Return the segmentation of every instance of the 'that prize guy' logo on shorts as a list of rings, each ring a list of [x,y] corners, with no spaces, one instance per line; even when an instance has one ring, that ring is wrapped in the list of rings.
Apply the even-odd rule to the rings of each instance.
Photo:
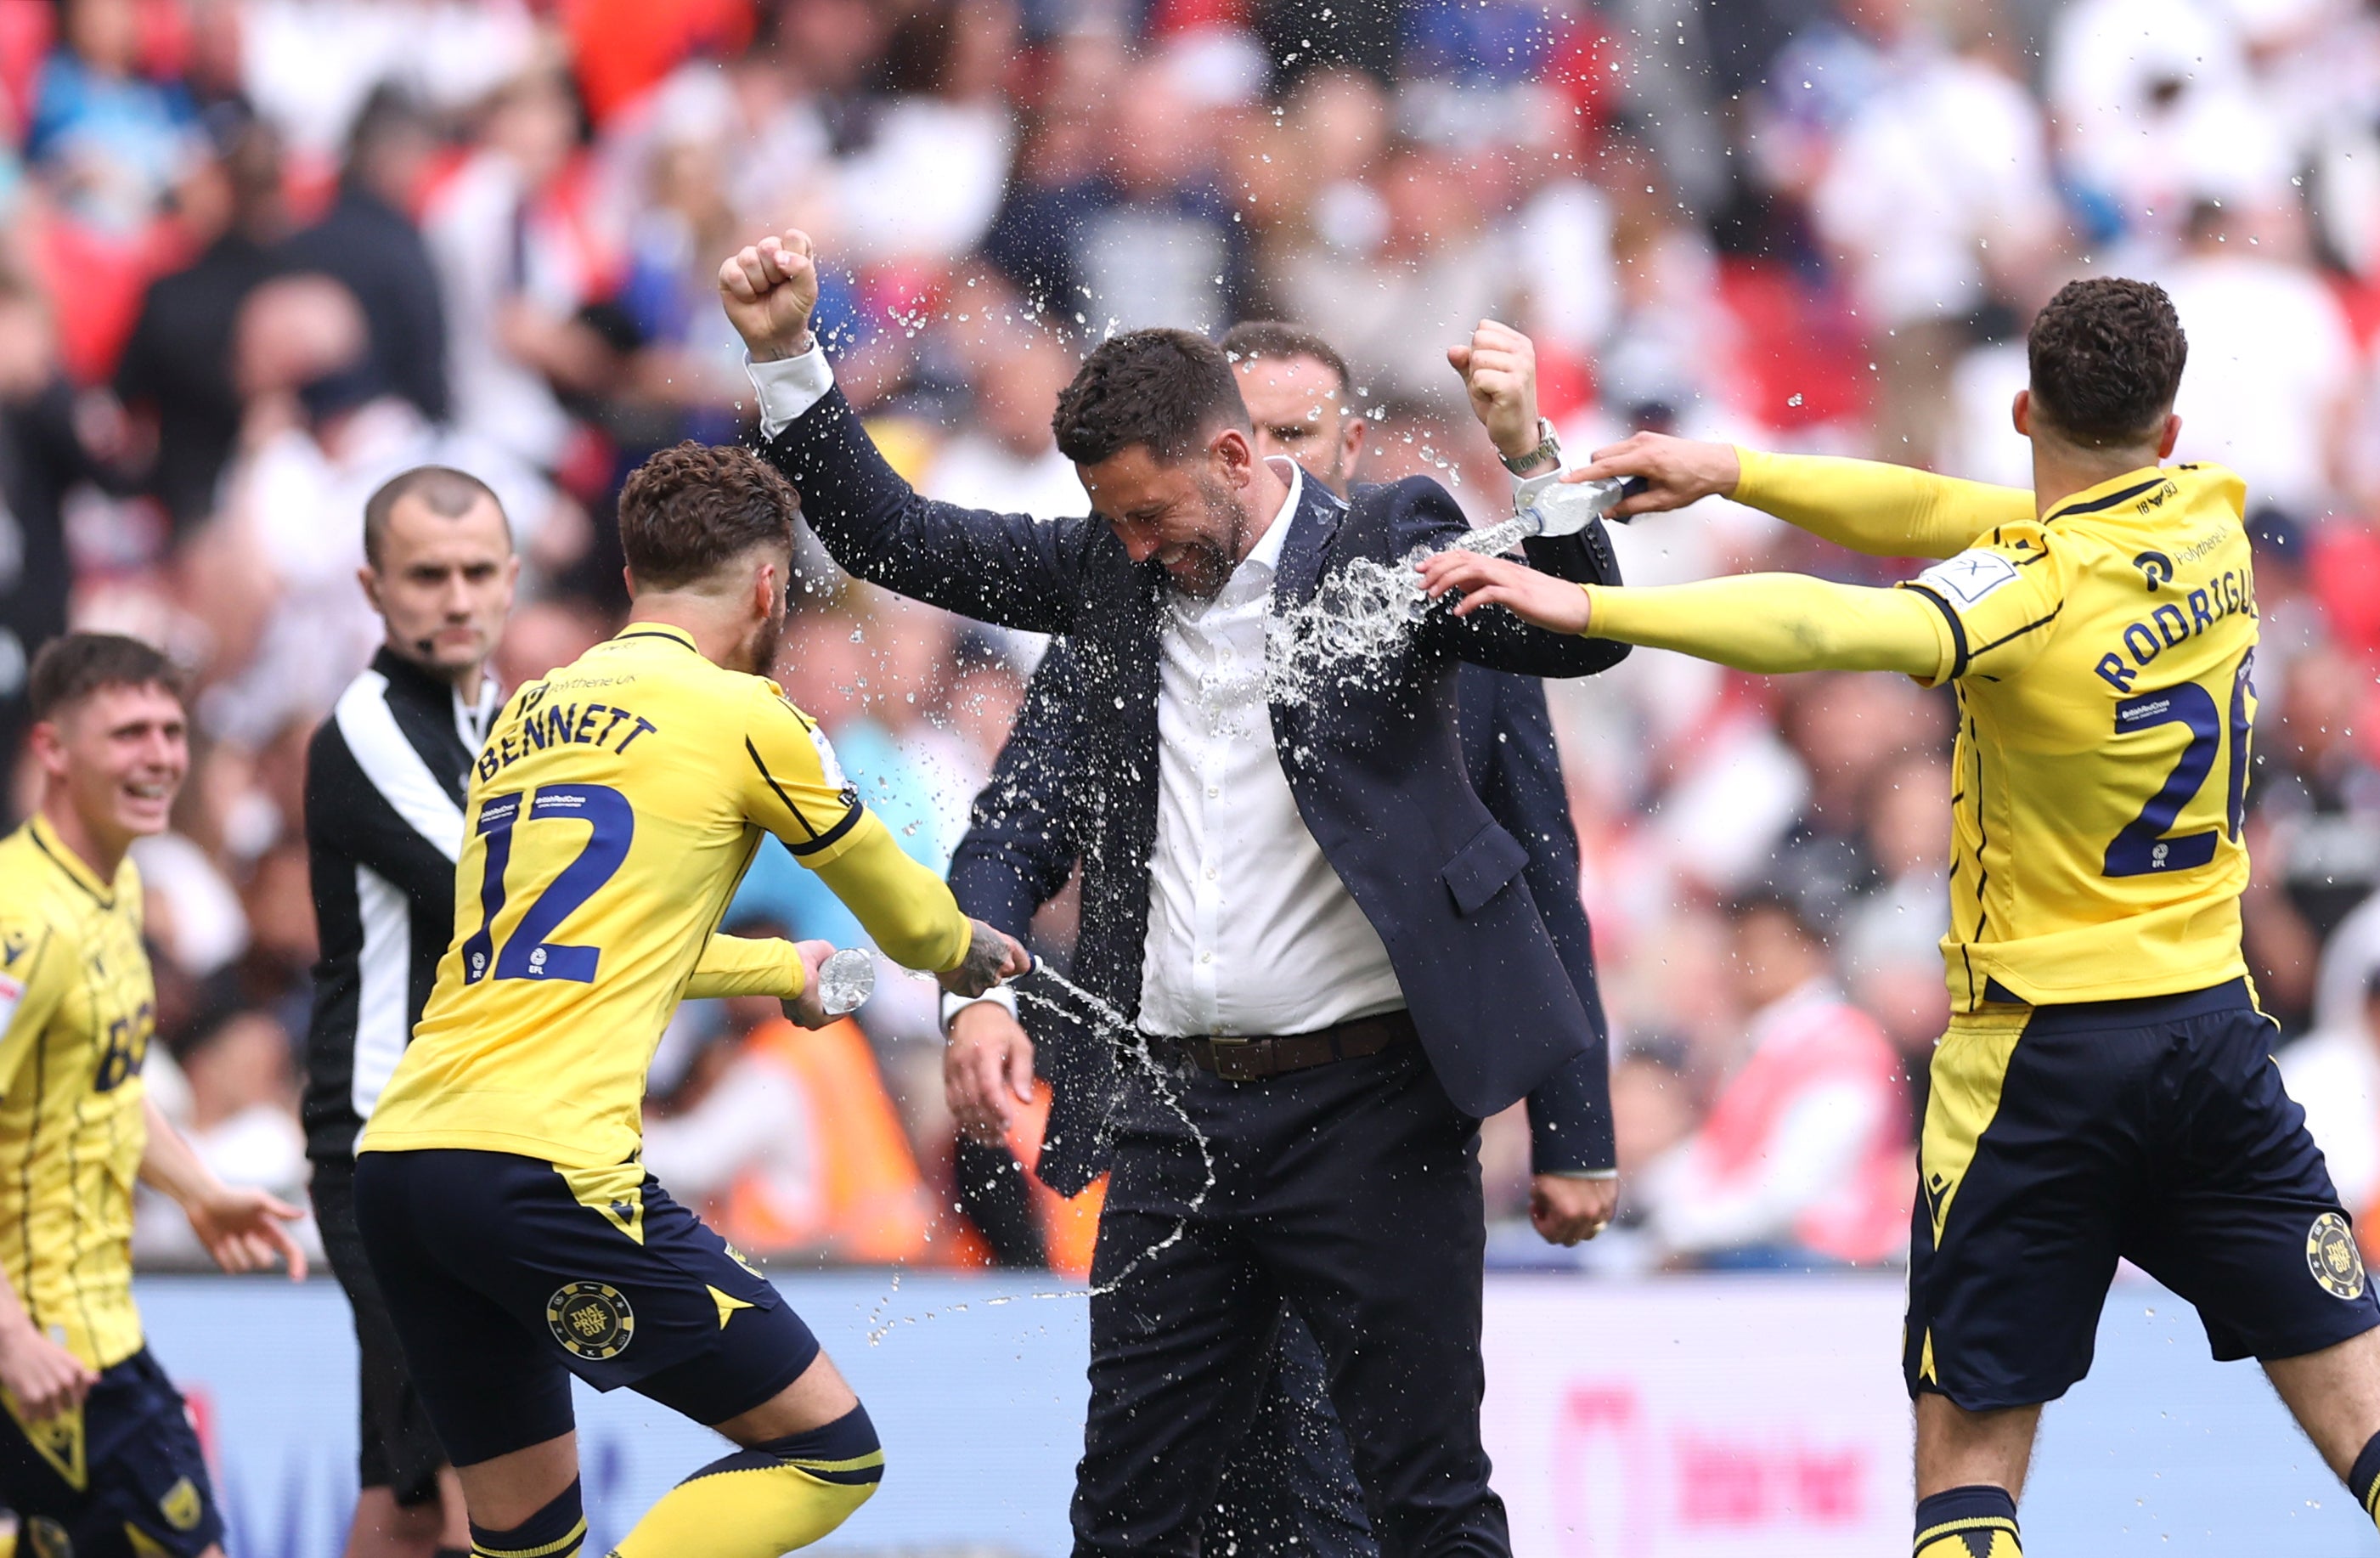
[[[2343,1300],[2353,1300],[2362,1296],[2366,1284],[2365,1267],[2345,1218],[2338,1211],[2326,1211],[2318,1216],[2310,1226],[2306,1247],[2307,1264],[2315,1281],[2329,1293]]]
[[[618,1290],[601,1282],[583,1281],[567,1284],[553,1294],[547,1306],[546,1317],[555,1340],[575,1356],[595,1361],[610,1359],[625,1350],[633,1339],[635,1318],[631,1306]]]

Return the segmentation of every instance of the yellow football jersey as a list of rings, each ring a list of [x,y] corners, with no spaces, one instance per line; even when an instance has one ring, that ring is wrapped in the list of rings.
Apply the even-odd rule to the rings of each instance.
[[[677,628],[641,623],[516,692],[497,718],[470,777],[457,879],[455,931],[419,1023],[359,1142],[359,1151],[465,1147],[523,1154],[581,1169],[620,1164],[640,1148],[640,1102],[652,1053],[766,829],[846,899],[889,955],[913,968],[954,968],[966,950],[970,929],[941,880],[905,858],[843,777],[828,741],[770,680],[717,667]]]
[[[142,1070],[154,1024],[154,989],[142,938],[142,895],[137,870],[128,858],[104,881],[38,816],[0,843],[0,1265],[36,1324],[95,1369],[110,1367],[140,1349],[143,1335],[131,1292],[130,1240],[135,1183],[147,1139]]]
[[[1988,999],[2043,1004],[2146,996],[2201,989],[2244,975],[2239,901],[2249,873],[2240,828],[2255,700],[2252,669],[2258,623],[2240,480],[2219,467],[2142,468],[2070,497],[2038,520],[2003,523],[1908,583],[1939,606],[1937,683],[1956,683],[1960,711],[1955,773],[1951,930],[1943,943],[1955,1009],[1973,1012]]]

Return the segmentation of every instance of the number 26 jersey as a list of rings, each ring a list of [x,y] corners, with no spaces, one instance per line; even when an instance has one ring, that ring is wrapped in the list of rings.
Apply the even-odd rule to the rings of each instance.
[[[715,666],[676,628],[640,623],[517,692],[499,715],[469,776],[454,932],[419,1024],[359,1142],[359,1151],[467,1148],[522,1154],[577,1168],[620,1164],[639,1150],[645,1077],[662,1031],[694,976],[716,972],[722,947],[764,964],[782,944],[712,936],[766,830],[845,898],[890,955],[914,967],[948,968],[965,952],[969,929],[940,879],[908,860],[844,781],[826,740],[770,681]],[[747,981],[697,992],[790,989]]]
[[[2003,524],[1907,583],[1939,608],[1937,684],[1955,683],[1961,713],[1955,757],[1950,931],[1943,943],[1954,1010],[1973,1011],[1987,1000],[2048,1004],[2147,996],[2202,989],[2244,975],[2239,903],[2250,869],[2240,834],[2255,699],[2252,677],[2258,627],[2241,481],[2218,466],[2145,467],[2073,495],[2037,520]]]

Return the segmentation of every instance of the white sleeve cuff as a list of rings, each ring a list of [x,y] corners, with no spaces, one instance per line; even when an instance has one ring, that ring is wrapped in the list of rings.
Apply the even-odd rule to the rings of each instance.
[[[1619,1171],[1615,1168],[1600,1170],[1558,1170],[1543,1171],[1543,1176],[1584,1180],[1612,1180],[1618,1177]]]
[[[772,442],[790,424],[822,400],[834,385],[833,373],[821,346],[814,344],[809,351],[797,357],[756,363],[747,356],[746,370],[757,395],[763,440]]]
[[[947,1036],[957,1013],[967,1006],[986,1002],[1000,1005],[1014,1017],[1018,1013],[1017,997],[1010,985],[1002,984],[994,987],[983,995],[971,998],[946,992],[941,994],[941,1022],[943,1033]]]

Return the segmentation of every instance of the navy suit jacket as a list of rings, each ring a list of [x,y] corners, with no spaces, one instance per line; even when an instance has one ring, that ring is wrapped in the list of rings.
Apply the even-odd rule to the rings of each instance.
[[[1597,989],[1590,931],[1579,894],[1578,848],[1542,684],[1466,664],[1458,675],[1458,724],[1467,774],[1492,816],[1530,850],[1523,874],[1592,1024],[1590,1048],[1527,1095],[1536,1173],[1609,1170],[1615,1163],[1609,1102],[1607,1031]],[[1067,800],[1075,791],[1074,748],[1085,736],[1071,648],[1059,639],[1035,673],[1011,733],[974,808],[972,825],[953,854],[949,881],[962,910],[1023,939],[1038,908],[1062,889],[1080,854]],[[1117,1075],[1113,1050],[1073,1010],[1034,1004],[1021,1014],[1039,1037],[1036,1066],[1051,1084],[1052,1098],[1036,1175],[1062,1194],[1074,1195],[1104,1170]]]
[[[1593,1041],[1594,1029],[1522,872],[1530,852],[1489,815],[1465,773],[1453,707],[1457,659],[1530,676],[1583,676],[1617,663],[1624,645],[1542,631],[1500,610],[1458,618],[1443,609],[1427,614],[1396,660],[1269,714],[1281,765],[1305,825],[1385,945],[1434,1073],[1457,1109],[1478,1117],[1500,1111],[1573,1062]],[[1160,621],[1169,582],[1156,563],[1134,564],[1106,522],[1088,517],[1043,521],[925,500],[883,461],[838,388],[782,431],[765,452],[801,493],[805,517],[836,562],[855,576],[976,619],[1071,638],[1096,736],[1078,749],[1084,878],[1075,981],[1136,1019],[1158,801]],[[1327,572],[1361,556],[1391,567],[1470,531],[1453,499],[1432,481],[1413,478],[1363,491],[1352,507],[1309,481],[1284,542],[1274,593],[1293,606],[1312,599]],[[1600,524],[1577,536],[1528,543],[1533,564],[1579,580],[1617,577]]]

